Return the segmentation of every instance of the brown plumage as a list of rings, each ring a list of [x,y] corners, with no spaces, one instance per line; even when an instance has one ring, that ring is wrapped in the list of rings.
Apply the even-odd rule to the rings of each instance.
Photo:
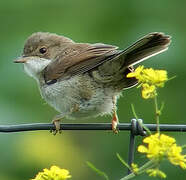
[[[124,88],[128,88],[137,84],[137,80],[134,78],[126,78],[126,76],[130,71],[134,71],[132,66],[152,56],[167,50],[170,43],[170,36],[165,35],[162,33],[151,33],[143,37],[127,48],[123,50],[118,50],[118,47],[99,43],[94,44],[82,43],[76,43],[70,39],[65,37],[50,33],[35,33],[28,38],[25,44],[22,58],[14,62],[24,63],[24,67],[26,72],[37,80],[43,97],[47,102],[60,112],[63,117],[75,118],[101,115],[113,112],[113,117],[112,126],[114,131],[117,125],[116,102],[119,95]]]

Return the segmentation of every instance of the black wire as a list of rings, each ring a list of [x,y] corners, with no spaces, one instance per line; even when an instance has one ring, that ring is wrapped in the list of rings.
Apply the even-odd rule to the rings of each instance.
[[[49,123],[34,123],[30,124],[26,124],[8,125],[0,125],[0,132],[10,133],[11,132],[31,131],[44,130],[54,130],[55,128],[55,126],[53,124]],[[109,123],[88,123],[76,124],[64,123],[62,124],[61,125],[61,129],[64,130],[112,130],[111,124]],[[160,124],[160,130],[163,131],[186,132],[186,125],[180,124],[182,125],[174,124]],[[120,131],[131,130],[131,123],[120,123],[119,125],[118,123],[118,128]],[[152,131],[156,131],[157,129],[157,128],[156,124],[144,124],[148,129]]]
[[[131,164],[133,163],[134,159],[135,143],[135,135],[132,133],[130,133],[129,147],[128,158],[128,164],[131,168]],[[129,168],[127,174],[128,174],[132,173],[130,169]]]
[[[126,130],[130,131],[129,151],[128,158],[128,163],[130,167],[134,159],[135,141],[135,136],[140,135],[144,136],[145,132],[142,127],[139,127],[140,123],[136,120],[134,119],[129,123],[122,123],[118,124],[117,129],[121,131]],[[6,133],[17,132],[28,131],[47,130],[55,130],[55,128],[54,124],[48,123],[33,123],[31,124],[27,124],[7,125],[0,125],[0,132]],[[90,123],[74,124],[65,123],[61,124],[61,130],[112,130],[112,125],[109,123]],[[182,132],[186,132],[186,125],[180,124],[160,124],[159,126],[161,131],[167,131]],[[155,124],[142,124],[145,126],[151,131],[156,131],[157,129],[157,125]],[[127,174],[128,174],[132,173],[131,172],[129,168]]]

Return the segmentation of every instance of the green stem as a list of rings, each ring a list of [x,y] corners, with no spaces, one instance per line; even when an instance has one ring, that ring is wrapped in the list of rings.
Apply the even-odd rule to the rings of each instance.
[[[132,173],[126,176],[119,180],[128,180],[136,176],[134,173]]]
[[[155,115],[157,126],[157,132],[160,133],[159,122],[160,111],[158,107],[157,96],[157,94],[154,98],[155,110]]]
[[[151,131],[145,126],[144,125],[142,122],[138,121],[140,124],[146,131],[149,135],[151,135]],[[134,105],[132,104],[131,103],[132,112],[134,116],[136,119],[137,120],[139,120],[137,115],[135,111]]]
[[[123,160],[121,156],[120,156],[118,152],[116,155],[123,165],[127,167],[129,169],[131,170],[129,171],[132,171],[131,167],[124,161],[126,160]]]
[[[154,160],[151,160],[149,161],[139,168],[140,174],[143,172],[144,172],[145,169],[145,171],[150,167],[151,169],[153,165],[154,166],[155,163]],[[141,171],[142,171],[142,172],[141,173]]]
[[[109,179],[106,173],[98,169],[91,163],[87,161],[86,164],[87,162],[88,167],[92,169],[94,171],[99,175],[103,177],[105,180],[109,180]]]
[[[135,111],[134,105],[132,104],[131,103],[132,112],[134,116],[136,119],[137,120],[138,119],[137,115]]]
[[[147,169],[152,168],[156,165],[156,163],[155,165],[153,160],[151,160],[149,161],[139,168],[139,173],[137,174],[132,173],[120,179],[121,180],[127,180],[131,179],[137,175],[144,173]]]

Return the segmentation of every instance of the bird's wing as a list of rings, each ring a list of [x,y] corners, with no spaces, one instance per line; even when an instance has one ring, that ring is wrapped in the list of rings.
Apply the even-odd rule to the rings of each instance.
[[[53,82],[60,78],[61,79],[68,78],[78,74],[86,72],[98,66],[106,62],[104,67],[102,69],[102,74],[107,74],[109,68],[109,72],[114,72],[115,75],[118,69],[124,71],[130,66],[134,65],[141,62],[150,57],[167,50],[170,43],[170,36],[165,35],[162,33],[150,33],[139,40],[124,50],[118,51],[116,46],[107,45],[99,43],[95,44],[90,44],[74,43],[70,45],[72,46],[67,47],[65,51],[61,54],[43,70],[43,74],[46,82],[47,83]],[[116,59],[118,63],[115,63]],[[116,65],[112,65],[113,62]],[[118,65],[118,68],[115,67]]]
[[[76,43],[71,46],[67,47],[62,53],[43,70],[44,80],[45,78],[46,83],[49,83],[54,80],[61,79],[65,79],[73,76],[78,74],[86,72],[98,66],[106,61],[110,60],[120,52],[121,51],[117,50],[118,47],[110,45],[102,44],[101,43],[91,44]]]

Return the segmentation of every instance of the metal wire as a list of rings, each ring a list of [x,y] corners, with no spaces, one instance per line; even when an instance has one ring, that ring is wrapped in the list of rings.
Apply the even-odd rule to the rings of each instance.
[[[117,129],[121,131],[129,130],[130,132],[129,150],[128,155],[128,163],[130,167],[134,159],[135,143],[135,137],[138,135],[144,136],[146,133],[142,126],[141,127],[142,120],[131,119],[131,123],[122,123],[118,124]],[[0,132],[5,133],[18,132],[27,131],[48,130],[55,130],[55,128],[54,124],[48,123],[33,123],[31,124],[27,124],[7,125],[0,125]],[[60,126],[61,130],[112,130],[112,125],[109,123],[88,123],[76,124],[62,123]],[[182,132],[186,132],[186,125],[180,124],[181,125],[175,124],[160,124],[159,126],[161,131],[167,131]],[[157,125],[155,124],[142,124],[145,126],[151,131],[156,131],[157,129]],[[132,173],[131,172],[129,168],[127,174],[128,174]]]
[[[133,163],[134,159],[135,143],[135,135],[132,133],[130,133],[129,147],[128,156],[128,164],[131,168],[131,164]],[[130,169],[129,168],[127,174],[128,174],[132,173]]]
[[[146,132],[143,130],[142,123],[143,125],[143,120],[141,119],[135,120],[137,119],[132,119],[131,121],[131,125],[130,138],[129,143],[128,158],[128,164],[131,168],[131,164],[132,164],[134,160],[135,144],[135,137],[138,135],[142,136],[146,136]],[[128,168],[128,170],[127,174],[133,173],[130,171],[132,170]]]
[[[47,130],[54,130],[55,128],[55,126],[53,124],[49,123],[34,123],[30,124],[26,124],[8,125],[0,125],[0,132],[7,133],[15,132],[28,131]],[[88,123],[76,124],[66,123],[62,123],[61,125],[61,129],[64,130],[112,130],[111,124],[109,123]],[[182,132],[186,132],[186,125],[180,124],[181,125],[175,124],[160,124],[159,126],[161,131],[167,131]],[[118,123],[118,128],[120,131],[124,131],[126,130],[130,131],[132,128],[132,127],[131,123],[120,123],[119,125]],[[157,125],[155,124],[144,124],[148,129],[152,131],[156,131],[157,129]]]

